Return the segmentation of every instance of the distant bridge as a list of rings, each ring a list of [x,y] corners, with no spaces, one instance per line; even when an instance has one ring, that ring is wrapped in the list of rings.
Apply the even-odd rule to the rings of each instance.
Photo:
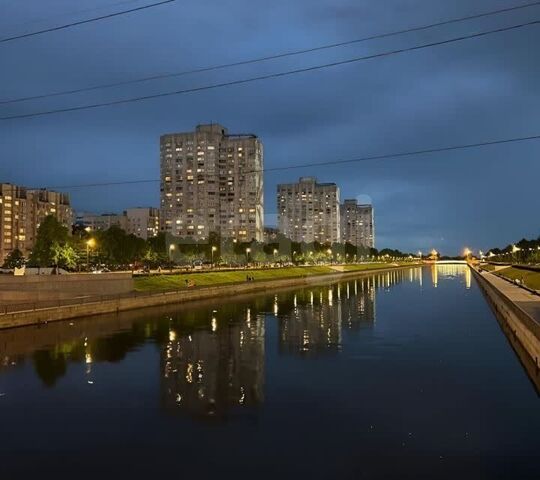
[[[431,260],[429,260],[424,263],[435,264],[467,264],[467,261],[463,260],[439,260],[435,261]]]

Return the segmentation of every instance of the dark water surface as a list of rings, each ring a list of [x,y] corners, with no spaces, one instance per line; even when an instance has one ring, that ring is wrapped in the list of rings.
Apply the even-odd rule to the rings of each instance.
[[[534,386],[508,342],[474,279],[465,266],[441,266],[375,275],[338,284],[145,311],[0,332],[0,478],[157,478],[165,473],[170,478],[476,478],[540,479],[540,402]]]

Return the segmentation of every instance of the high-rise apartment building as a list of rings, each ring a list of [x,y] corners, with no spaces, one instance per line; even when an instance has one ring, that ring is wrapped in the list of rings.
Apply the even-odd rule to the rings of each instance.
[[[176,236],[201,240],[207,239],[211,232],[219,233],[223,238],[232,238],[240,241],[263,240],[263,147],[261,141],[253,134],[230,134],[223,126],[216,124],[198,125],[194,132],[166,134],[160,140],[161,195],[160,216],[161,229]]]
[[[7,256],[15,249],[19,249],[25,256],[29,255],[35,243],[38,227],[47,215],[54,215],[58,221],[71,230],[73,215],[68,194],[41,189],[34,190],[19,186],[3,183],[0,187],[0,262],[4,261]]]
[[[298,183],[286,184],[280,184],[277,189],[278,215],[278,221],[279,231],[293,241],[310,243],[316,241],[322,243],[333,243],[340,242],[340,226],[339,187],[334,183],[318,183],[315,177],[301,177]]]
[[[358,204],[357,200],[347,198],[341,206],[341,228],[342,242],[345,243],[347,242],[358,247],[374,248],[375,242],[373,205],[365,204]]]

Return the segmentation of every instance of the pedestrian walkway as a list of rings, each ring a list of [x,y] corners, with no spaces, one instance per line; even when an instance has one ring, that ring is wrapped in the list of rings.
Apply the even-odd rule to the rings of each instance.
[[[536,295],[493,274],[483,271],[481,274],[485,280],[489,282],[494,287],[523,310],[534,320],[540,325],[540,296]]]

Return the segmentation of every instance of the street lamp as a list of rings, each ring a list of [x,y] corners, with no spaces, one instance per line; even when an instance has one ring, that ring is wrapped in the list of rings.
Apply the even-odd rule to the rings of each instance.
[[[251,248],[247,247],[245,251],[246,251],[246,258],[248,264],[249,262],[249,255],[251,251]]]
[[[86,241],[86,262],[87,270],[89,270],[89,252],[90,248],[94,248],[96,246],[96,242],[94,238],[91,238]]]
[[[218,251],[217,250],[217,246],[212,246],[211,249],[211,263],[212,269],[214,266],[214,252]]]

